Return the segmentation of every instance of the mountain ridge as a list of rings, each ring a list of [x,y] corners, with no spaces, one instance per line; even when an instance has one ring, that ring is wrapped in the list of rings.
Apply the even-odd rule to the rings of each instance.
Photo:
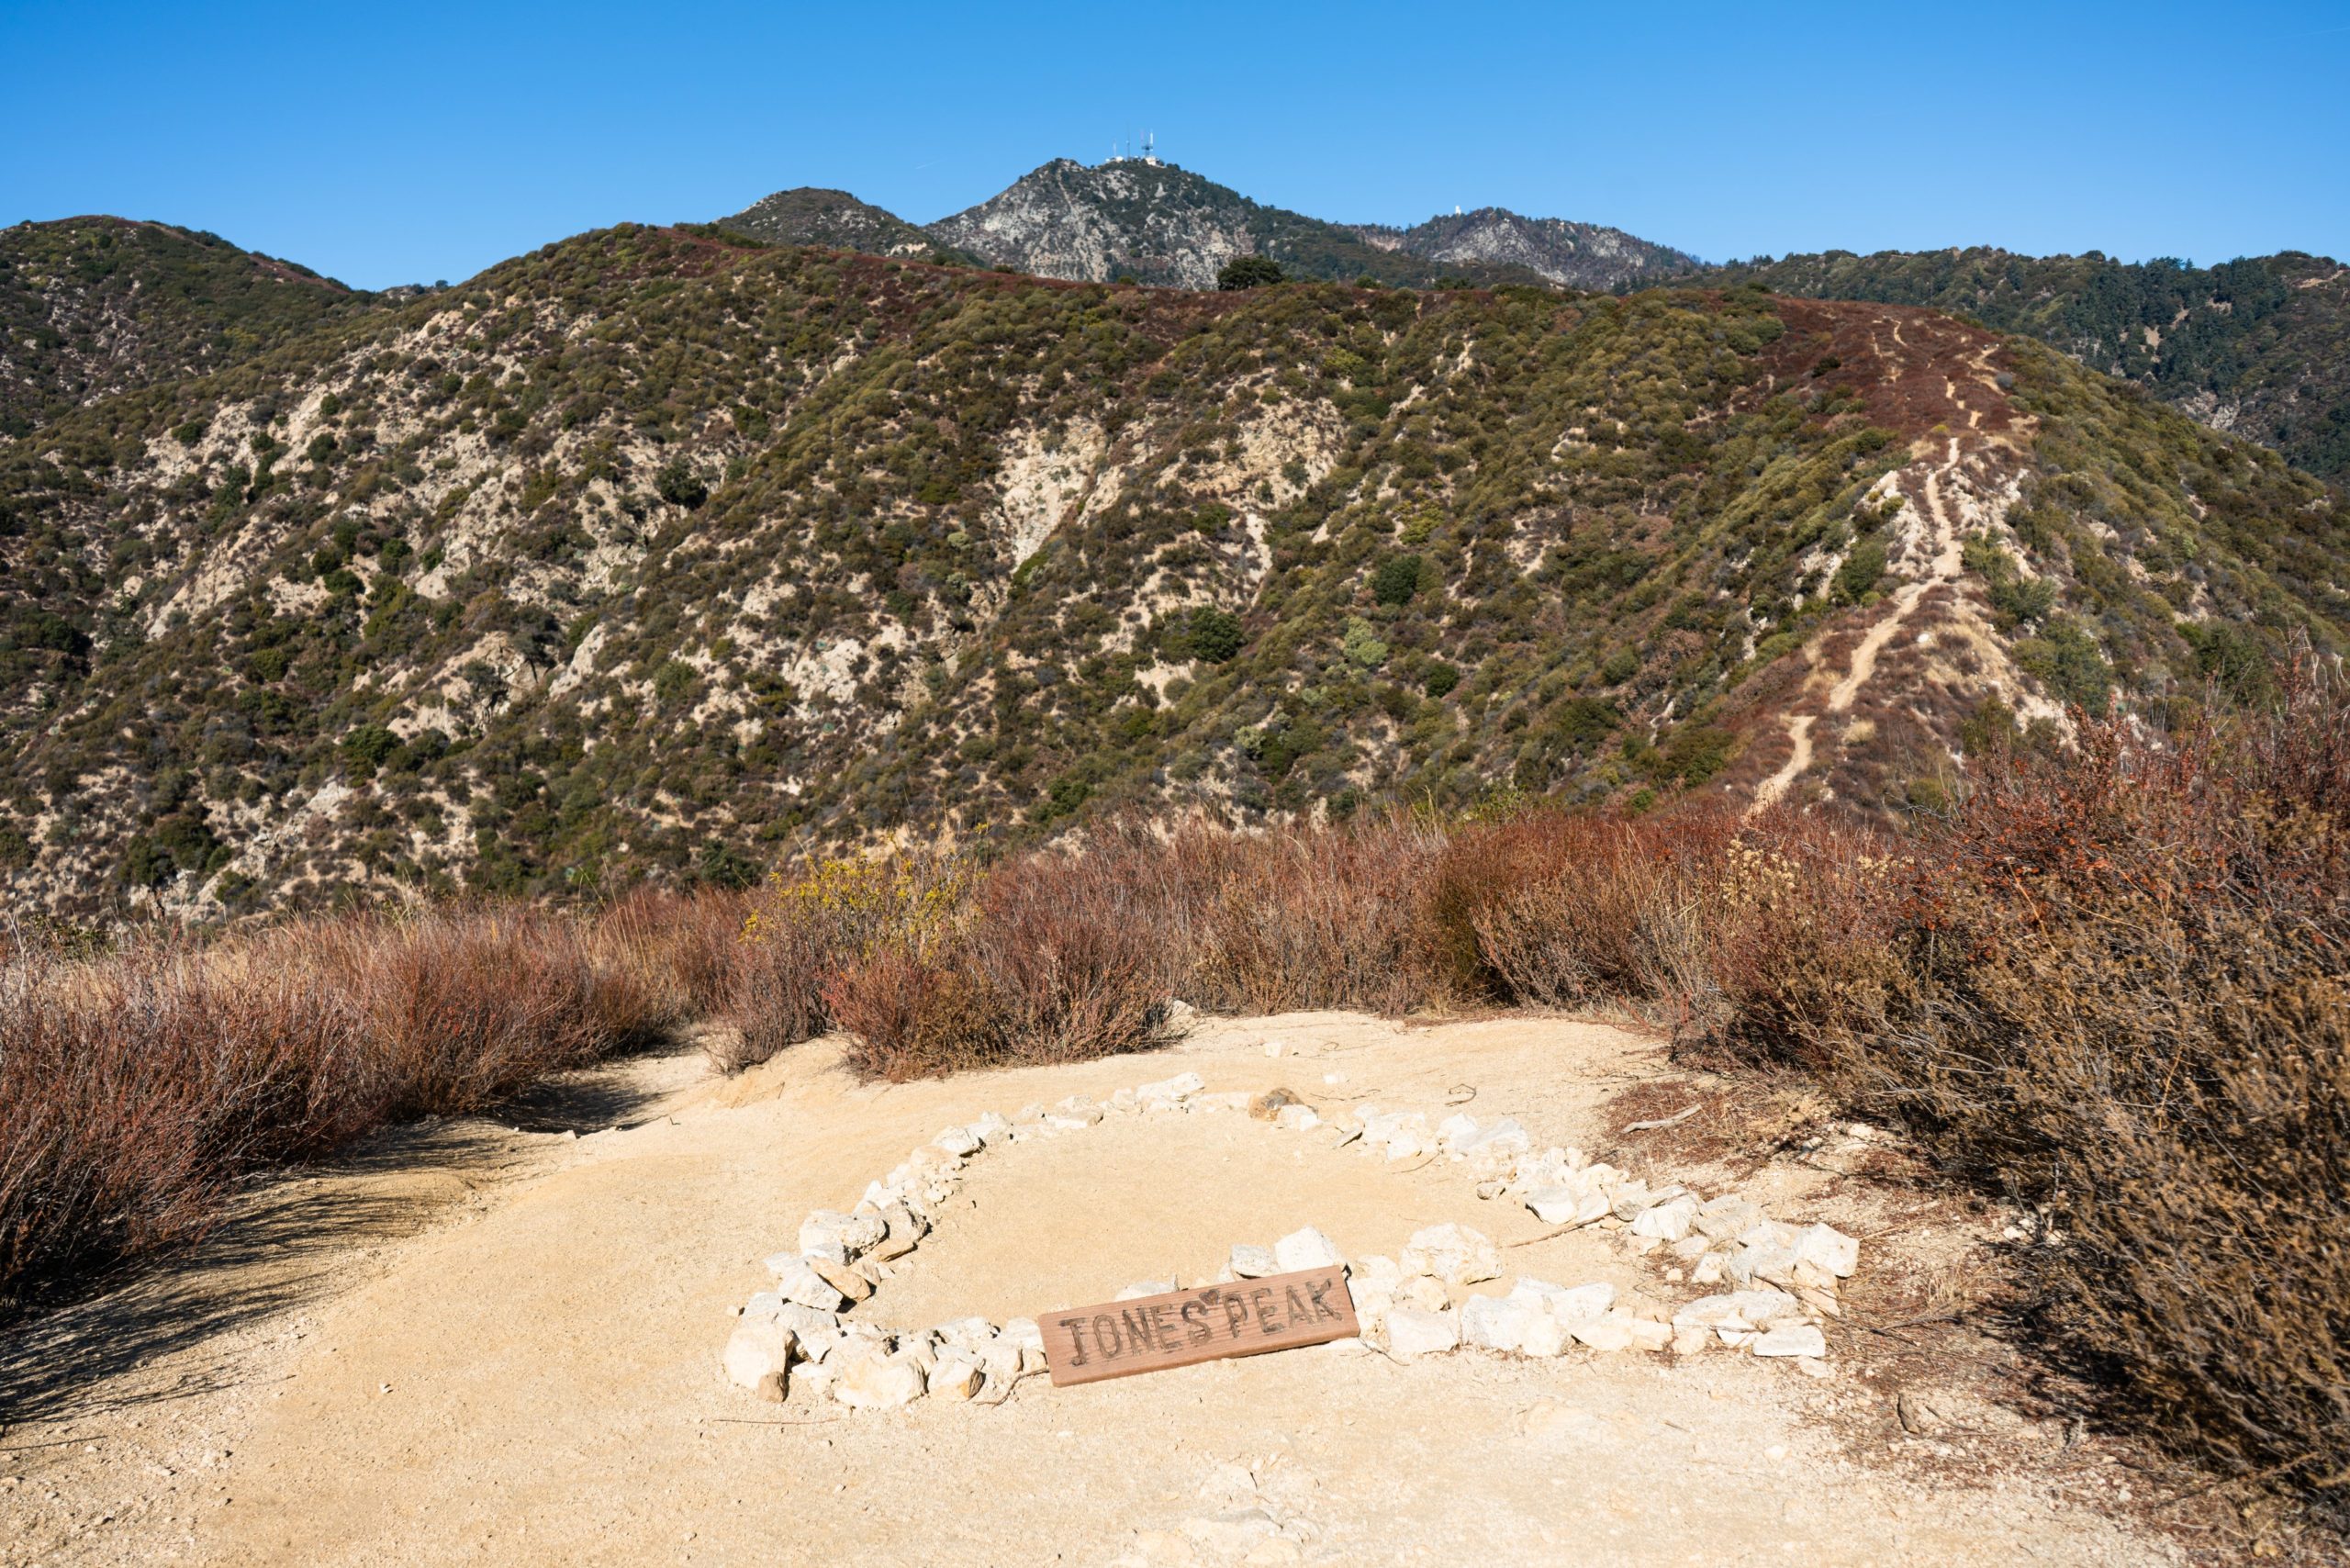
[[[920,254],[917,231],[942,248],[1035,275],[1091,282],[1129,281],[1196,289],[1214,288],[1222,265],[1245,254],[1266,256],[1296,278],[1348,283],[1364,277],[1396,286],[1431,286],[1449,280],[1482,283],[1539,281],[1583,288],[1605,289],[1646,274],[1687,268],[1695,258],[1611,229],[1553,218],[1528,219],[1495,207],[1405,228],[1330,222],[1260,203],[1172,162],[1127,157],[1092,165],[1060,157],[1039,166],[994,196],[921,229],[844,193],[800,189],[777,193],[718,224],[754,237],[830,242],[904,256]],[[889,238],[880,245],[856,241],[856,229],[815,217],[778,222],[772,211],[839,210],[841,202],[854,204],[857,223]]]
[[[2120,263],[2098,252],[2032,258],[1990,247],[1954,247],[1932,252],[1858,253],[1834,251],[1688,271],[1678,281],[1736,286],[1749,283],[1816,297],[1878,300],[1960,311],[1998,329],[2026,332],[2106,374],[2133,382],[2216,429],[2239,431],[2283,452],[2300,466],[2338,484],[2350,478],[2350,268],[2330,258],[2291,251],[2197,268],[2175,260]]]
[[[0,436],[20,435],[68,409],[129,388],[230,364],[331,320],[372,308],[375,298],[293,263],[241,249],[217,236],[159,222],[93,215],[0,228]]]
[[[2260,648],[2350,636],[2350,552],[2338,499],[2262,449],[2207,431],[2041,346],[1930,310],[1705,288],[1574,297],[1528,286],[1418,291],[1318,284],[1227,293],[1111,287],[624,224],[507,262],[458,289],[335,324],[211,376],[118,394],[0,453],[0,876],[15,897],[81,919],[151,908],[207,914],[452,890],[577,892],[647,876],[738,879],[796,846],[852,845],[912,831],[1046,837],[1129,808],[1207,811],[1239,822],[1336,815],[1405,797],[1463,808],[1497,790],[1632,805],[1689,789],[1931,810],[1977,746],[2107,695],[2253,677]]]

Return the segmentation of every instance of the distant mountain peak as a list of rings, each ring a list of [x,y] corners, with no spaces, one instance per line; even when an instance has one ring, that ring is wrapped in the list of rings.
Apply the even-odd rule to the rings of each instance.
[[[883,208],[862,201],[845,190],[804,186],[778,191],[720,222],[726,229],[776,243],[817,244],[888,255],[924,255],[935,247],[922,230]]]

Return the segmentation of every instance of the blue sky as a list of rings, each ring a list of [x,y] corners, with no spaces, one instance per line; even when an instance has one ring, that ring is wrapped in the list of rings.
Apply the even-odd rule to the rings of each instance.
[[[1478,204],[1607,223],[1717,259],[1839,246],[1861,251],[1971,243],[2208,261],[2291,247],[2350,257],[2350,4],[1894,6],[1388,5],[793,6],[189,5],[0,0],[0,223],[102,211],[205,228],[365,286],[465,276],[510,254],[610,221],[715,218],[789,185],[839,185],[921,222],[973,204],[1053,155],[1100,160],[1117,136],[1155,129],[1162,154],[1264,201],[1333,218],[1404,222]]]

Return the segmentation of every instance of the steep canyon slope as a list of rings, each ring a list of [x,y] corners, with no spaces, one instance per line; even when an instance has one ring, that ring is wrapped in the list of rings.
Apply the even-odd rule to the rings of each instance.
[[[2122,690],[2250,675],[2264,646],[2350,635],[2341,500],[2261,448],[2211,431],[2042,347],[1921,309],[1706,290],[1578,297],[1529,286],[1428,293],[1314,284],[1223,295],[1062,282],[627,225],[545,248],[452,291],[326,329],[220,375],[119,395],[0,450],[0,873],[16,897],[83,917],[151,905],[214,911],[446,887],[576,891],[644,874],[744,877],[796,844],[938,832],[1048,834],[1126,806],[1337,815],[1385,798],[1464,805],[1497,790],[1637,802],[1704,787],[1895,808],[1930,801],[1985,735]]]

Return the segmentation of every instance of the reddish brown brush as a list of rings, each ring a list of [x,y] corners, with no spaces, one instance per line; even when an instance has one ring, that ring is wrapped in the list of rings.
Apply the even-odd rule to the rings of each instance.
[[[1172,907],[1157,878],[1135,875],[1147,861],[1047,852],[1020,857],[954,887],[950,904],[922,906],[835,973],[823,991],[828,1011],[851,1036],[849,1059],[860,1070],[893,1079],[983,1065],[1069,1060],[1148,1047],[1163,1040],[1176,964],[1166,924]]]
[[[2123,720],[2085,722],[2074,753],[2012,759],[1947,822],[1912,844],[1892,918],[1828,970],[1782,973],[1773,990],[1776,1029],[1749,1028],[1743,1044],[1803,1061],[1864,1111],[1906,1121],[1954,1171],[2032,1205],[2056,1242],[2022,1254],[2054,1338],[2159,1420],[2147,1426],[2232,1473],[2286,1479],[2350,1519],[2350,1255],[2340,1240],[2350,1222],[2350,700],[2305,663],[2286,674],[2286,700],[2265,714],[2198,716],[2166,737]]]
[[[1175,880],[1192,890],[1192,949],[1187,988],[1190,1000],[1214,1010],[1266,1013],[1317,1008],[1348,1008],[1398,1014],[1428,1001],[1438,984],[1427,942],[1426,893],[1445,842],[1441,828],[1400,814],[1357,826],[1304,828],[1265,835],[1214,835],[1198,829],[1173,839],[1168,853],[1182,872]]]
[[[21,943],[0,969],[0,1290],[13,1295],[50,1277],[189,1238],[218,1219],[225,1195],[249,1172],[274,1162],[319,1155],[398,1116],[476,1111],[547,1072],[645,1045],[674,1019],[677,997],[617,931],[597,939],[568,915],[520,906],[298,923],[200,948],[185,940],[153,936],[99,958],[72,959]]]

